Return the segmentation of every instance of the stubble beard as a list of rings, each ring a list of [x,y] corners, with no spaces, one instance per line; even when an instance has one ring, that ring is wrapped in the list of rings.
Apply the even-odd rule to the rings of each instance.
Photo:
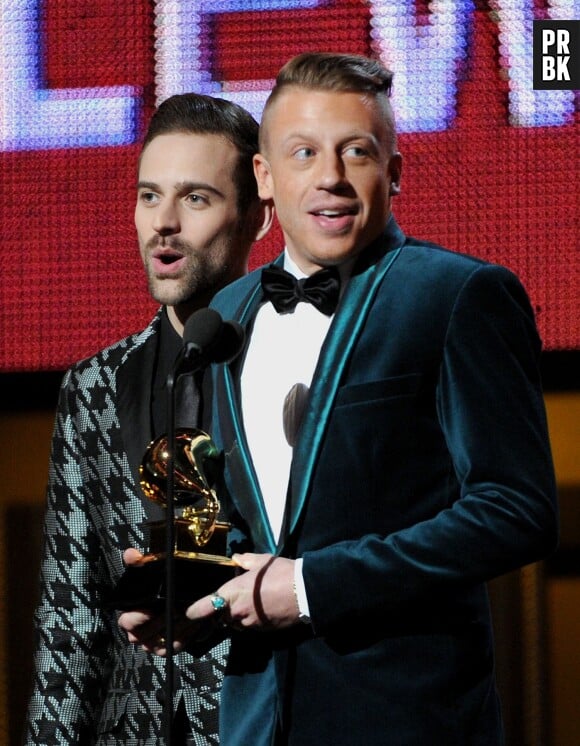
[[[180,274],[173,277],[159,278],[155,274],[148,260],[147,267],[148,285],[150,294],[155,301],[163,305],[176,306],[194,301],[209,302],[215,293],[231,281],[231,268],[229,263],[224,263],[207,255],[201,256],[195,253],[194,249],[183,242],[173,244],[174,248],[179,249],[187,259],[186,267]]]

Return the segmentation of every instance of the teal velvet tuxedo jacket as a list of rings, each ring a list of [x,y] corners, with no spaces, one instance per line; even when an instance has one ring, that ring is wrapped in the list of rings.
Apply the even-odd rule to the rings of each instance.
[[[144,497],[139,486],[138,467],[152,435],[150,400],[160,320],[159,314],[144,331],[123,340],[76,365],[64,376],[55,422],[49,471],[40,599],[36,613],[36,645],[34,682],[28,712],[25,744],[42,744],[156,746],[162,741],[165,661],[128,642],[126,634],[117,626],[117,614],[104,605],[124,570],[122,552],[131,545],[146,551],[145,522],[164,518],[163,510]],[[175,705],[182,697],[198,746],[217,744],[217,711],[227,645],[221,644],[199,660],[185,652],[175,657],[176,688]]]
[[[278,545],[272,536],[244,433],[239,393],[239,362],[215,367],[213,436],[225,453],[225,483],[222,501],[247,543],[234,548],[301,558],[312,623],[281,632],[234,632],[222,695],[220,734],[224,746],[314,745],[439,746],[496,745],[502,743],[501,717],[495,688],[492,636],[485,581],[547,555],[557,541],[557,512],[554,480],[538,367],[540,344],[529,302],[520,282],[506,269],[403,236],[392,216],[383,235],[360,255],[322,347],[294,452],[289,482],[286,526]],[[240,321],[250,338],[253,319],[263,299],[258,270],[223,290],[211,304],[225,317]]]

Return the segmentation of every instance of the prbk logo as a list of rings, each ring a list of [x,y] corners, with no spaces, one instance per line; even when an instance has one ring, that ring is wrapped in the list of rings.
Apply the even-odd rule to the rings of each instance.
[[[533,33],[533,88],[541,90],[573,90],[580,89],[580,20],[539,20],[534,22]]]

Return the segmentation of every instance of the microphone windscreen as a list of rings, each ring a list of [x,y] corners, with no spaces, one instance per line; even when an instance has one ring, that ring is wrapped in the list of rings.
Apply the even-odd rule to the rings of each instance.
[[[217,311],[207,308],[202,308],[193,313],[184,325],[183,342],[185,346],[192,344],[203,351],[216,342],[222,328],[223,323],[220,315]]]
[[[224,363],[232,361],[238,355],[242,348],[245,337],[244,329],[239,323],[232,321],[228,321],[223,323],[222,329],[214,349],[213,348],[211,360],[215,363]]]

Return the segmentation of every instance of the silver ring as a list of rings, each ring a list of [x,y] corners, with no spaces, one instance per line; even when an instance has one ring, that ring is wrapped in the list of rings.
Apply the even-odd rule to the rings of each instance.
[[[166,638],[162,636],[161,636],[158,638],[159,646],[163,648],[166,647]]]
[[[229,605],[228,601],[222,596],[217,592],[211,595],[211,602],[213,609],[217,612],[222,612],[226,610]]]

